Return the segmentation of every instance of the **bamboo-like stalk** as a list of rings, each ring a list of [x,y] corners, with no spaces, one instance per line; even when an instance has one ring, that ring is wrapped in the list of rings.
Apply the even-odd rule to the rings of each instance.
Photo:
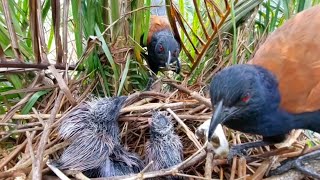
[[[20,53],[18,42],[15,30],[13,26],[11,14],[9,8],[10,10],[7,0],[2,0],[2,4],[4,12],[6,23],[7,23],[8,31],[10,35],[11,43],[13,51],[16,57],[19,61],[23,62],[22,56],[21,55],[21,51]],[[1,48],[2,53],[0,53],[1,55],[3,52],[3,50]]]
[[[67,63],[68,53],[68,20],[69,16],[68,14],[69,12],[70,0],[64,0],[63,9],[63,15],[62,22],[63,20],[63,25],[62,29],[63,33],[62,39],[63,39],[63,56],[62,60],[63,64],[65,64]]]
[[[40,49],[40,45],[38,39],[39,39],[39,35],[37,26],[38,22],[37,17],[37,1],[32,1],[30,0],[29,2],[29,6],[30,10],[29,11],[30,27],[32,43],[33,51],[36,64],[39,64],[41,61]]]

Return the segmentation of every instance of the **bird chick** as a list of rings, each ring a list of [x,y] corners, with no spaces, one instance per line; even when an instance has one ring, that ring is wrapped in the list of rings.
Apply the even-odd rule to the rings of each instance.
[[[174,133],[174,128],[170,120],[164,115],[159,112],[154,112],[151,121],[149,121],[150,131],[150,138],[146,146],[146,165],[152,161],[153,161],[148,170],[150,171],[154,171],[168,168],[178,164],[183,161],[183,153],[182,149],[183,147],[181,142],[179,136]],[[178,177],[168,176],[164,179],[178,179]]]
[[[220,123],[218,125],[214,131],[214,132],[211,138],[210,136],[209,143],[210,141],[213,146],[213,150],[215,154],[215,156],[220,157],[224,157],[228,154],[229,150],[229,145],[224,132]],[[209,119],[199,126],[196,131],[195,134],[198,139],[203,139],[207,140],[210,123],[211,119]]]
[[[70,146],[64,151],[59,160],[53,162],[58,168],[82,171],[86,175],[90,177],[112,176],[135,172],[142,167],[137,156],[128,152],[120,145],[120,141],[118,121],[119,113],[122,106],[127,97],[121,95],[121,97],[97,99],[90,102],[86,102],[77,107],[63,119],[59,129],[59,133],[62,138],[71,142]],[[126,165],[127,169],[122,172],[123,168],[117,168]]]
[[[136,173],[140,172],[144,166],[144,163],[136,153],[132,153],[127,151],[123,146],[119,145],[115,145],[114,149],[111,155],[110,156],[110,161],[100,166],[100,175],[95,177],[103,177],[118,176]]]

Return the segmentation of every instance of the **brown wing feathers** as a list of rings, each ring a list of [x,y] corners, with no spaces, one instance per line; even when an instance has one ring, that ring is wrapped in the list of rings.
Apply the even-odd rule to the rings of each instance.
[[[282,26],[270,35],[258,50],[251,61],[249,63],[263,66],[273,72],[277,77],[279,81],[279,86],[281,94],[281,106],[288,111],[292,113],[296,113],[308,111],[320,110],[320,32],[320,6],[316,6],[298,14],[289,20]]]

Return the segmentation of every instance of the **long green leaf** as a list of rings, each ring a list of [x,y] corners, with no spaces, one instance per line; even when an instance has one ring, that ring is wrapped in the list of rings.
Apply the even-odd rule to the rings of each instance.
[[[48,90],[42,90],[44,91],[39,91],[33,94],[29,100],[26,104],[21,111],[21,114],[27,114],[29,113],[31,109],[34,105],[39,99],[42,96],[48,93],[50,91]]]
[[[106,56],[108,60],[111,65],[112,69],[114,73],[114,79],[119,79],[119,72],[117,66],[114,61],[111,53],[108,46],[103,37],[99,28],[97,27],[99,26],[95,26],[95,31],[99,40],[101,41],[102,45],[102,49]]]
[[[272,18],[270,26],[270,30],[271,32],[275,30],[276,26],[276,23],[278,19],[278,15],[280,10],[280,3],[282,2],[278,1],[277,6],[275,10],[274,17]]]
[[[120,96],[124,85],[126,81],[129,69],[130,61],[131,63],[131,57],[129,53],[126,60],[126,64],[123,72],[122,73],[120,84],[119,86],[117,95]]]
[[[82,35],[82,16],[80,15],[81,13],[81,1],[73,0],[71,2],[71,3],[73,19],[73,27],[75,40],[76,50],[77,57],[80,58],[83,53]]]
[[[149,30],[150,20],[150,9],[148,9],[144,12],[146,12],[145,14],[144,29],[143,27],[144,31],[143,34],[146,34],[143,37],[143,44],[146,45],[147,43],[148,34]],[[151,0],[146,0],[146,5],[148,8],[151,4]]]
[[[285,0],[281,1],[283,2],[284,11],[285,19],[289,19],[290,17],[290,10],[289,3],[291,3],[291,0]]]
[[[233,61],[232,59],[233,64],[236,64],[237,60],[237,32],[236,23],[235,14],[234,3],[235,1],[233,0],[231,3],[231,18],[233,29],[233,46],[232,57]]]

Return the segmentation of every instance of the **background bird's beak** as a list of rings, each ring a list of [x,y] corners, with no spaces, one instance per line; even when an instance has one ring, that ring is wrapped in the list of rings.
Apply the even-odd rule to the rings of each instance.
[[[181,67],[181,62],[179,58],[177,58],[176,63],[176,71],[175,71],[178,75],[180,73]]]
[[[181,65],[180,59],[176,57],[172,57],[171,52],[172,51],[168,51],[168,58],[166,64],[166,69],[170,69],[170,65],[171,67],[172,69],[172,66],[171,65],[175,65],[175,71],[178,75],[180,73]]]
[[[169,69],[169,67],[171,63],[171,57],[172,59],[171,54],[171,53],[172,52],[168,51],[168,58],[166,64],[166,69]]]
[[[215,130],[219,123],[220,124],[221,124],[225,122],[229,116],[233,114],[237,110],[234,108],[230,108],[223,106],[223,99],[216,104],[216,106],[215,111],[212,117],[209,128],[208,133],[208,138],[209,140],[212,136]]]

